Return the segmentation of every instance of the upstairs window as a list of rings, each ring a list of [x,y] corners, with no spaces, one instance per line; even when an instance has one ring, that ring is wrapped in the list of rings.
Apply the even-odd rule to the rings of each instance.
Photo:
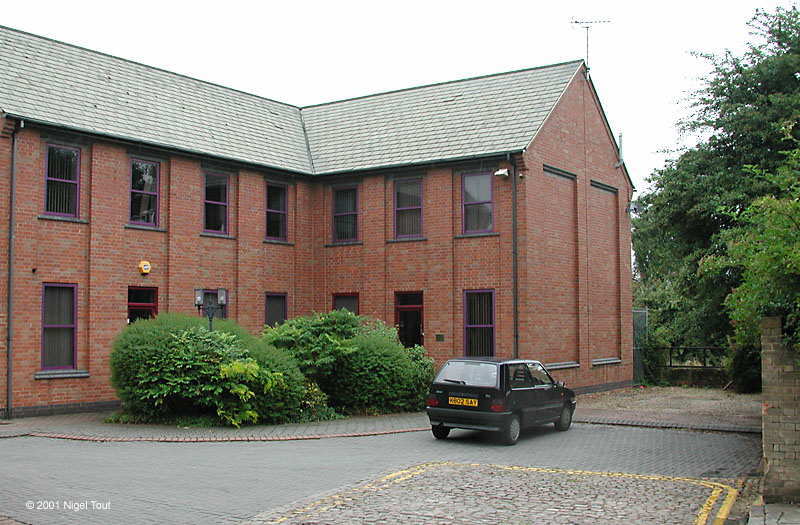
[[[489,172],[479,174],[463,174],[463,233],[478,233],[491,232],[493,228],[492,176]]]
[[[228,175],[205,174],[204,226],[204,230],[208,232],[221,233],[228,233]]]
[[[412,180],[397,180],[395,183],[395,237],[399,239],[402,238],[412,238],[422,236],[422,181],[419,179]]]
[[[79,188],[79,175],[80,153],[77,148],[50,145],[47,150],[46,183],[45,212],[49,214],[70,217],[78,217]]]
[[[287,187],[281,185],[267,184],[266,209],[266,238],[274,240],[287,240]]]
[[[158,222],[159,171],[159,163],[134,159],[131,162],[131,184],[130,207],[130,223],[144,225],[157,226]]]
[[[55,284],[44,284],[42,311],[42,369],[75,369],[76,333],[76,294],[77,284]]]
[[[333,193],[333,242],[354,241],[358,239],[357,208],[357,187],[335,189]]]

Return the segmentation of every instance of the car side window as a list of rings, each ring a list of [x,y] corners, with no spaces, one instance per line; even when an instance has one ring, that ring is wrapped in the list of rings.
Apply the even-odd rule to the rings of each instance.
[[[536,363],[528,363],[527,366],[530,373],[533,378],[534,384],[539,385],[543,384],[546,385],[552,384],[552,380],[544,369],[540,364]]]
[[[525,365],[523,364],[512,364],[508,366],[508,371],[511,388],[521,388],[532,387],[533,383]]]

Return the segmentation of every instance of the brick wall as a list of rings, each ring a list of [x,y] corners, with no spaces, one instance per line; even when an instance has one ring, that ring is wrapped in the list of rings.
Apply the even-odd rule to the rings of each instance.
[[[762,427],[762,436],[764,463],[763,495],[767,502],[800,501],[800,370],[796,365],[795,356],[787,350],[782,340],[781,319],[777,317],[763,319],[761,326],[763,408]]]
[[[276,171],[268,173],[28,126],[18,134],[15,278],[15,407],[36,407],[112,401],[108,362],[112,339],[126,324],[128,286],[158,287],[158,310],[195,314],[193,289],[229,289],[228,314],[254,333],[264,325],[264,293],[286,293],[289,317],[330,310],[334,293],[359,293],[360,312],[395,324],[395,292],[422,292],[424,301],[424,345],[439,362],[464,353],[464,290],[491,289],[495,292],[495,352],[500,357],[513,356],[512,233],[511,211],[513,178],[492,176],[494,232],[479,236],[462,236],[462,173],[513,167],[506,159],[440,165],[407,171],[327,177],[312,181]],[[617,162],[612,141],[588,81],[579,73],[530,148],[514,159],[525,178],[517,179],[519,235],[520,357],[574,364],[555,373],[575,387],[625,383],[632,380],[630,294],[630,224],[625,208],[632,190]],[[35,379],[40,367],[42,282],[78,284],[77,368],[89,372],[88,378]],[[64,143],[81,149],[81,211],[78,222],[43,219],[44,163],[47,143]],[[160,163],[159,228],[149,230],[128,227],[130,158],[148,158]],[[394,184],[397,177],[421,176],[423,188],[423,239],[394,243]],[[206,171],[229,175],[229,234],[212,236],[202,233],[204,179]],[[332,188],[343,182],[358,185],[358,244],[331,245]],[[287,184],[288,242],[265,242],[265,190],[269,181]],[[8,182],[10,141],[0,136],[0,188]],[[571,172],[573,179],[544,173],[545,164]],[[136,270],[140,259],[152,262],[152,272],[145,277]],[[594,366],[593,358],[618,358],[620,362]],[[8,216],[0,201],[0,230]],[[599,189],[592,181],[617,190]],[[0,232],[0,254],[6,237]]]

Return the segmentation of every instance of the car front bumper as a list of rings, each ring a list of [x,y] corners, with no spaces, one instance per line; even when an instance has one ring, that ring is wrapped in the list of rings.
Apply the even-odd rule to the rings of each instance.
[[[497,412],[471,411],[460,409],[455,409],[432,407],[427,407],[426,411],[432,426],[437,426],[441,425],[450,428],[456,428],[489,431],[501,431],[507,426],[512,415],[512,412]]]

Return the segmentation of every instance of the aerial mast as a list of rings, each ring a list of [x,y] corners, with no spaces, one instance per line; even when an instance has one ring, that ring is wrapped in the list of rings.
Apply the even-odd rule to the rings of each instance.
[[[585,29],[586,41],[586,53],[585,60],[588,71],[589,65],[589,38],[590,30],[593,25],[610,23],[612,20],[598,19],[600,20],[580,19],[576,17],[572,17],[569,23],[577,25]]]

